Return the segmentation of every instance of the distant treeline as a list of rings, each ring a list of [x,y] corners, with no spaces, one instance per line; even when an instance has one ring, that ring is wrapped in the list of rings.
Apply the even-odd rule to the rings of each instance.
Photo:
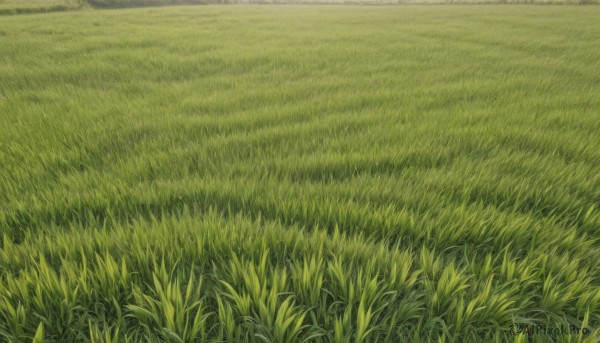
[[[5,8],[0,8],[0,15],[5,15],[26,14],[34,13],[55,12],[66,11],[72,9],[66,6],[58,5],[59,6],[41,7],[27,7]]]
[[[235,4],[341,4],[364,5],[389,5],[412,4],[529,4],[549,5],[553,4],[558,5],[596,5],[600,4],[600,0],[61,0],[57,0],[49,2],[44,0],[36,1],[32,1],[24,5],[18,0],[0,0],[0,15],[22,14],[52,12],[75,10],[88,7],[101,8],[117,8],[163,6],[178,5]]]

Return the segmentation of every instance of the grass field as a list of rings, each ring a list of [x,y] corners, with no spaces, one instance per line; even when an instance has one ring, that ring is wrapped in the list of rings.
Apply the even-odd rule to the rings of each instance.
[[[0,342],[205,342],[209,341],[318,342],[598,342],[600,331],[600,7],[469,6],[375,7],[329,6],[202,6],[57,13],[0,17]],[[512,324],[528,324],[538,328],[531,336],[511,333]],[[579,333],[554,333],[539,328],[581,327]]]

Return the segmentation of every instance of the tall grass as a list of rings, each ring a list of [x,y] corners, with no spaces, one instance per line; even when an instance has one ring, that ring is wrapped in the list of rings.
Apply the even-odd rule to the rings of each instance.
[[[600,91],[600,26],[596,7],[444,7],[214,6],[77,12],[1,18],[0,40],[0,342],[303,342],[419,342],[598,341],[600,318]],[[509,328],[514,324],[555,327],[572,325],[591,330],[586,334],[514,336]]]

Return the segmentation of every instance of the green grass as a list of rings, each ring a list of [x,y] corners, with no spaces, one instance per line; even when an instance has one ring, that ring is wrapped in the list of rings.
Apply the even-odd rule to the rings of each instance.
[[[1,342],[191,342],[195,341],[338,342],[483,342],[528,341],[508,331],[513,322],[552,326],[571,325],[590,328],[590,335],[532,335],[533,342],[597,342],[600,331],[600,7],[425,6],[421,7],[279,6],[205,6],[59,13],[3,17],[0,32],[0,336]]]

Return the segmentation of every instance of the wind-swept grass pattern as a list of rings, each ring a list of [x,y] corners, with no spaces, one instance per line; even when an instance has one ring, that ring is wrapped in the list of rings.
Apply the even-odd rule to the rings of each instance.
[[[208,6],[61,13],[2,17],[0,39],[0,342],[479,342],[534,341],[597,342],[600,334],[600,35],[599,9],[592,7],[451,7]],[[509,331],[512,323],[590,328],[585,334],[516,336]]]

